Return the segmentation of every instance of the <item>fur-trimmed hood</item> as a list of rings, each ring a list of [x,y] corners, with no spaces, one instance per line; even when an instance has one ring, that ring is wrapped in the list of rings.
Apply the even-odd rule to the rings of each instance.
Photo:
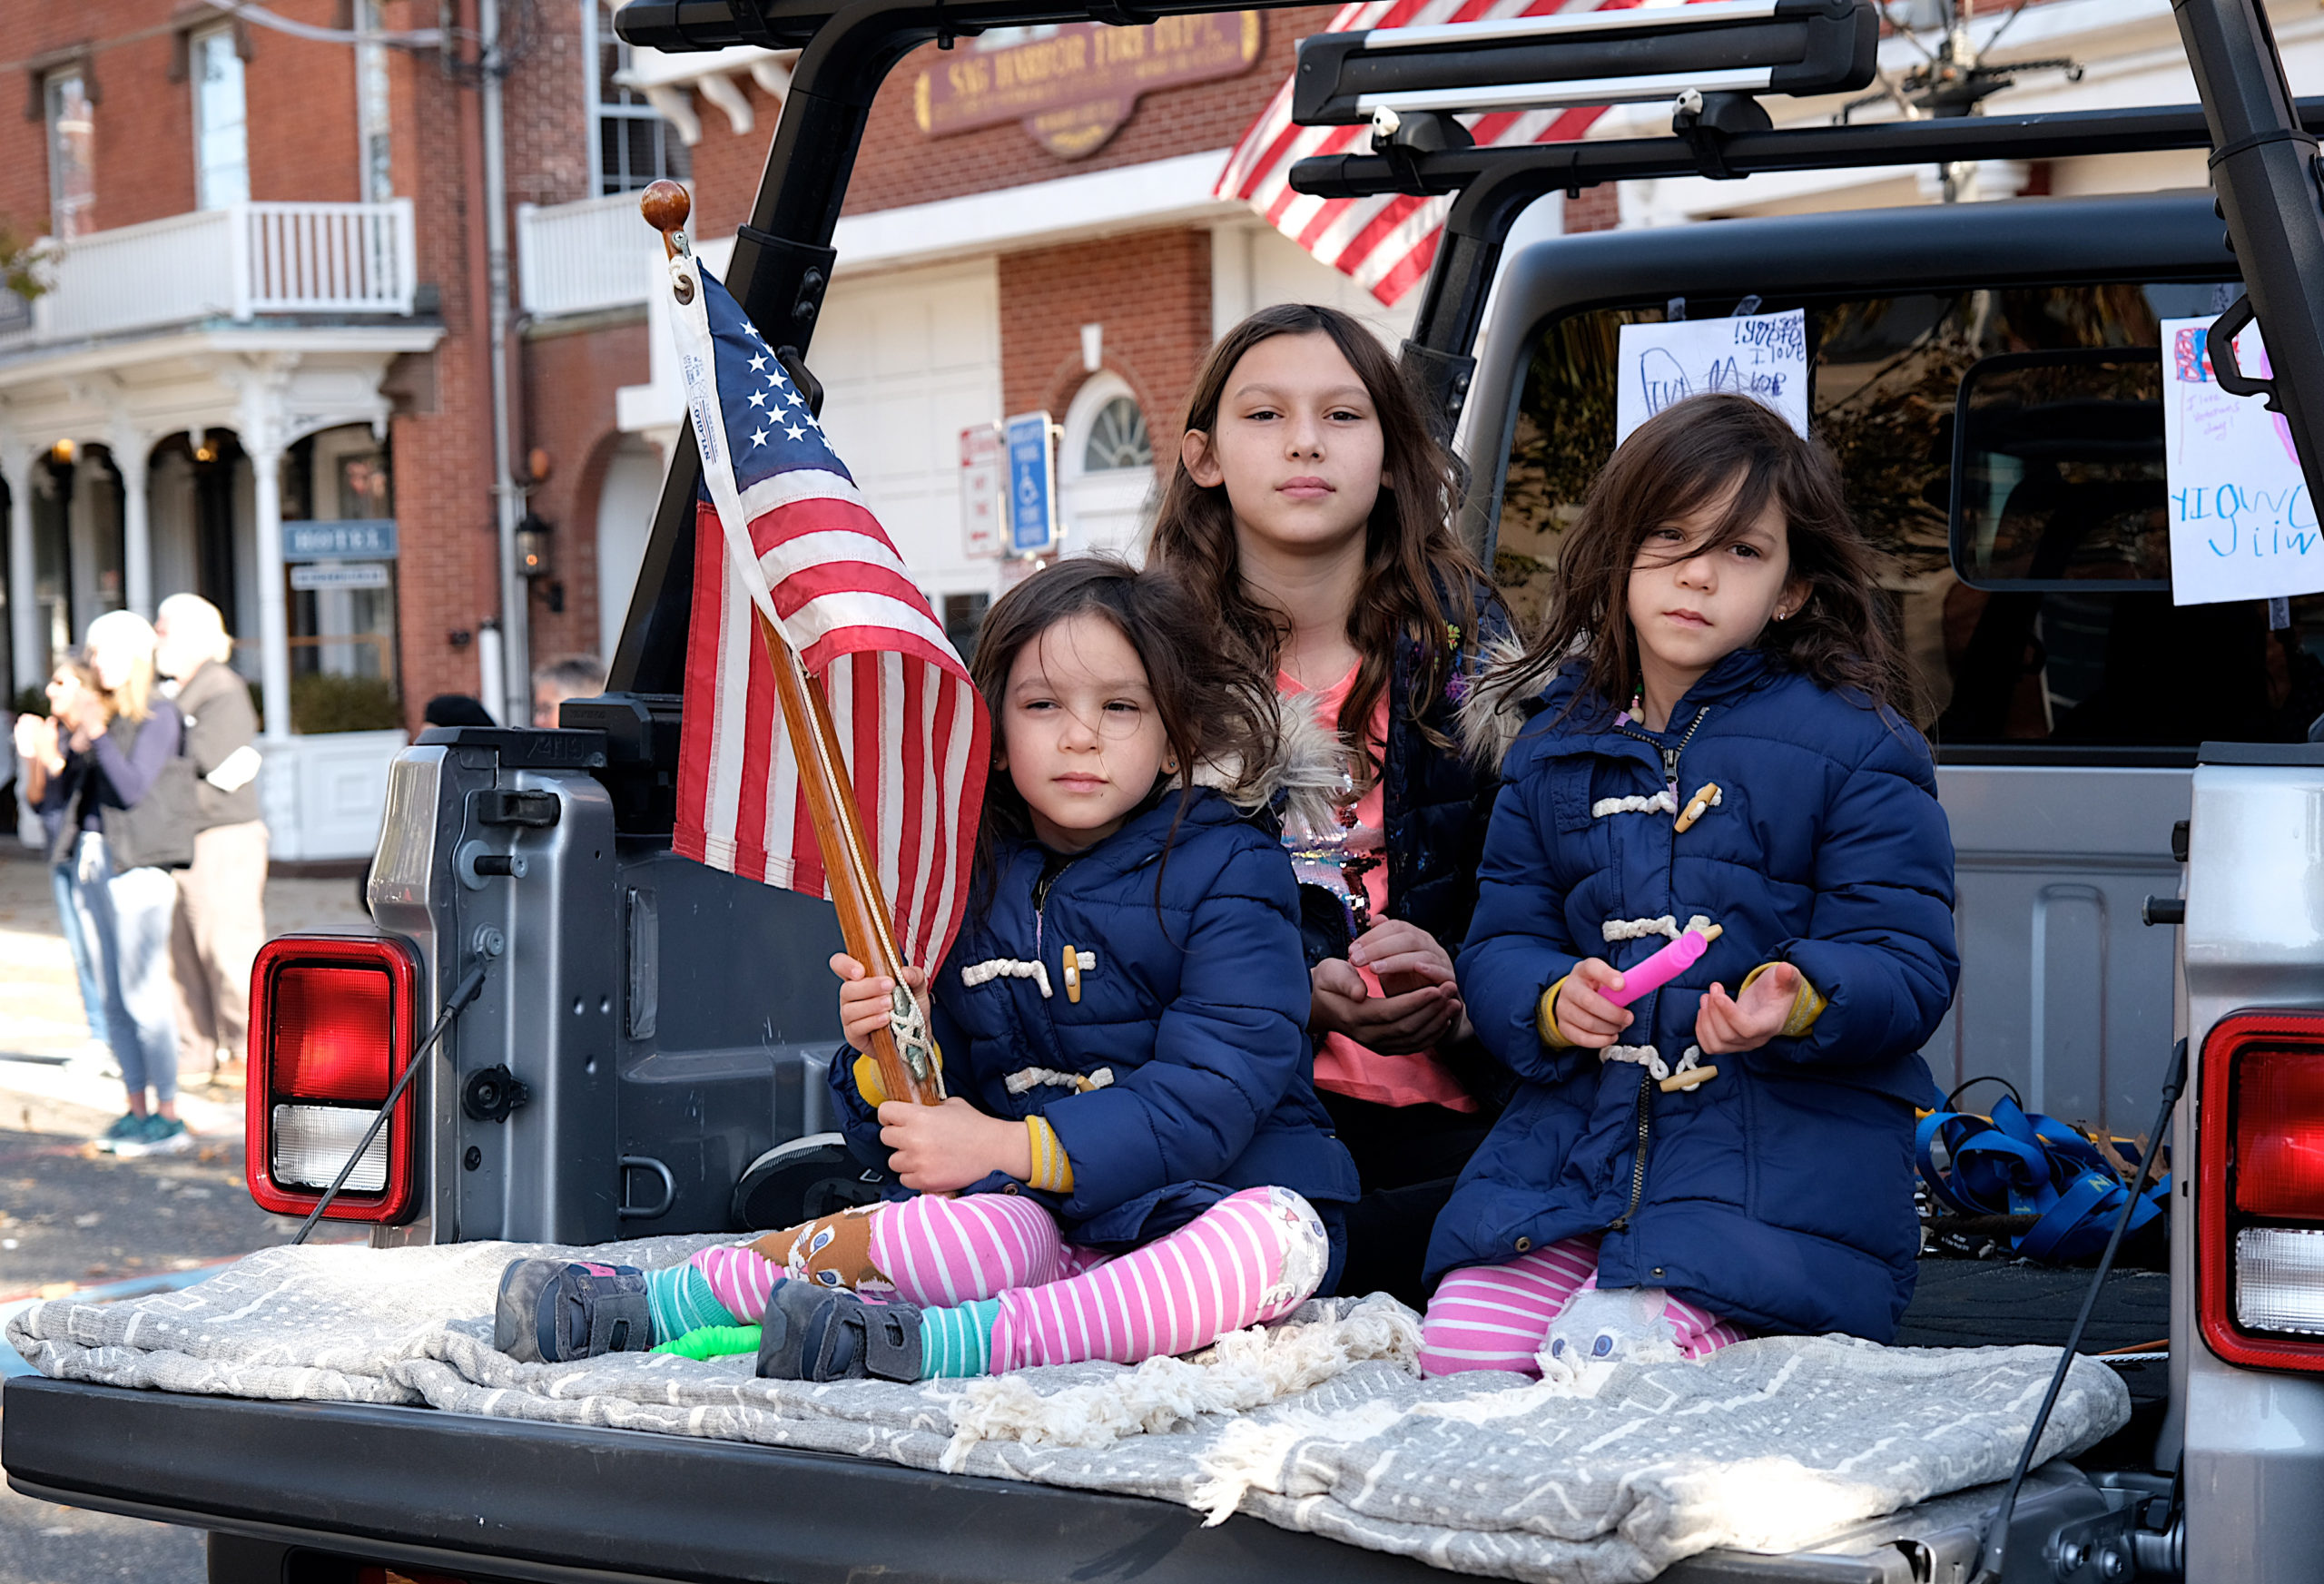
[[[1482,648],[1476,671],[1458,705],[1457,723],[1462,746],[1472,762],[1498,776],[1511,747],[1536,710],[1539,697],[1559,674],[1556,667],[1527,683],[1521,664],[1527,645],[1513,634],[1505,631],[1488,637]]]
[[[1216,789],[1246,814],[1272,804],[1281,796],[1286,823],[1300,820],[1310,829],[1328,829],[1336,820],[1336,807],[1349,783],[1339,735],[1317,718],[1312,695],[1276,696],[1277,718],[1274,753],[1266,763],[1246,770],[1236,754],[1202,762],[1194,772],[1195,784]]]

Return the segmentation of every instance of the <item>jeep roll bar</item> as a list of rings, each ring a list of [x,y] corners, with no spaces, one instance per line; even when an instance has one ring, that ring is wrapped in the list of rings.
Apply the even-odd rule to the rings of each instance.
[[[1684,135],[1494,147],[1410,148],[1392,143],[1379,152],[1315,157],[1297,162],[1289,178],[1295,191],[1336,199],[1393,192],[1455,195],[1403,357],[1444,435],[1456,425],[1475,366],[1472,351],[1506,237],[1525,207],[1556,191],[1569,193],[1611,182],[1692,176],[1730,180],[1753,173],[2006,159],[2049,159],[2211,146],[2211,134],[2201,106],[2186,106],[1936,119],[1881,123],[1720,133],[1705,120]],[[2303,123],[2324,130],[2324,97],[2296,102]],[[1394,136],[1402,140],[1414,123],[1408,120]]]
[[[2246,295],[2215,320],[2209,352],[2219,383],[2235,395],[2266,392],[2269,406],[2285,418],[2313,499],[2324,499],[2324,190],[2319,190],[2319,144],[2304,102],[2294,102],[2269,22],[2259,0],[2172,0],[2208,125],[2212,183],[2231,247],[2241,262]],[[2265,336],[2273,378],[2254,379],[2237,368],[2231,339],[2255,314]]]
[[[1326,198],[1401,192],[1455,198],[1403,357],[1448,436],[1467,398],[1486,299],[1512,225],[1531,202],[1617,181],[2005,159],[2039,159],[2213,146],[2230,230],[2269,334],[2282,400],[2312,481],[2319,478],[2308,412],[2324,417],[2324,204],[2313,174],[2324,100],[2292,101],[2256,0],[2175,0],[2205,105],[1771,129],[1764,111],[1744,95],[1710,93],[1678,116],[1674,135],[1477,149],[1448,117],[1423,111],[1403,117],[1372,152],[1303,159],[1290,175],[1295,190]],[[872,100],[889,71],[911,50],[1002,26],[1092,20],[1130,26],[1171,15],[1284,7],[1290,0],[633,0],[616,14],[615,29],[629,43],[679,53],[747,44],[802,50],[749,221],[739,228],[726,283],[788,365],[803,367],[836,255],[831,243]],[[629,614],[610,669],[608,699],[585,712],[608,733],[615,760],[661,762],[672,755],[691,598],[696,455],[681,446],[666,479]]]

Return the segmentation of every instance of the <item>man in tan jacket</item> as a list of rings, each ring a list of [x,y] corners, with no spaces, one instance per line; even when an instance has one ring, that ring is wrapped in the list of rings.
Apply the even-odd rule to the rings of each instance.
[[[184,752],[193,762],[198,782],[199,816],[192,866],[175,871],[180,897],[173,927],[172,956],[179,999],[180,1071],[197,1081],[213,1072],[229,1084],[242,1082],[247,1055],[248,991],[255,954],[267,938],[262,909],[269,841],[258,802],[257,718],[245,682],[227,665],[232,647],[215,605],[188,592],[163,600],[156,615],[157,669],[178,683],[175,702],[185,723]]]

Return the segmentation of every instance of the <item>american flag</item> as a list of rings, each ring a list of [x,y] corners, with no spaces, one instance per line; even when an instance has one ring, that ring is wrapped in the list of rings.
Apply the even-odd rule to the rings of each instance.
[[[1391,307],[1427,275],[1452,200],[1391,194],[1362,199],[1323,200],[1296,193],[1287,185],[1291,167],[1300,159],[1368,148],[1367,126],[1299,127],[1292,123],[1292,84],[1287,81],[1232,152],[1215,187],[1215,196],[1243,201],[1311,254],[1353,279]],[[1634,7],[1640,0],[1358,0],[1342,8],[1324,31],[1330,33]],[[1604,113],[1604,106],[1576,109],[1493,113],[1462,119],[1482,147],[1580,139]]]
[[[822,684],[904,960],[933,969],[949,948],[962,915],[990,746],[986,706],[922,594],[794,385],[724,286],[684,255],[671,262],[669,279],[697,283],[673,310],[691,420],[702,454],[675,849],[717,869],[812,895],[829,897],[826,872],[754,614],[763,613]]]

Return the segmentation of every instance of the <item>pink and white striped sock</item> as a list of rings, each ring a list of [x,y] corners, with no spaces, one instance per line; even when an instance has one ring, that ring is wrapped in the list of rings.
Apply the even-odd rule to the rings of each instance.
[[[741,1324],[754,1324],[761,1322],[774,1283],[783,1278],[783,1268],[745,1245],[720,1245],[696,1252],[688,1261],[705,1274],[716,1297]]]
[[[1054,1218],[1037,1202],[1014,1195],[983,1195],[951,1197],[925,1195],[880,1206],[870,1215],[870,1263],[892,1282],[896,1295],[926,1308],[993,1297],[1009,1288],[1043,1284],[1094,1268],[1108,1257],[1097,1251],[1064,1244]],[[698,1252],[689,1262],[704,1272],[719,1301],[743,1323],[757,1323],[783,1268],[746,1245],[716,1246]]]
[[[1196,1351],[1228,1331],[1281,1317],[1314,1294],[1329,1264],[1329,1241],[1318,1216],[1302,1196],[1287,1189],[1263,1187],[1240,1191],[1215,1205],[1188,1225],[1151,1244],[1063,1280],[1003,1291],[992,1337],[990,1364],[993,1371],[1098,1360],[1127,1363]]]
[[[870,1245],[872,1263],[894,1283],[898,1297],[926,1308],[994,1297],[1009,1289],[1056,1282],[1097,1255],[1065,1245],[1056,1221],[1039,1203],[1019,1195],[986,1194],[943,1196],[925,1194],[884,1205],[873,1219]]]
[[[1541,1372],[1536,1358],[1554,1319],[1579,1292],[1596,1288],[1597,1235],[1564,1240],[1497,1265],[1466,1267],[1447,1274],[1426,1308],[1419,1361],[1424,1375],[1435,1376],[1473,1370],[1502,1370],[1538,1377]],[[1692,1360],[1744,1339],[1746,1333],[1728,1321],[1676,1297],[1666,1295],[1665,1313],[1674,1325],[1680,1352]]]
[[[1503,1264],[1464,1267],[1447,1274],[1431,1299],[1424,1316],[1419,1361],[1424,1375],[1434,1376],[1472,1370],[1501,1370],[1539,1374],[1533,1356],[1546,1336],[1550,1323],[1594,1273],[1600,1238],[1589,1236],[1568,1239],[1521,1255]]]

